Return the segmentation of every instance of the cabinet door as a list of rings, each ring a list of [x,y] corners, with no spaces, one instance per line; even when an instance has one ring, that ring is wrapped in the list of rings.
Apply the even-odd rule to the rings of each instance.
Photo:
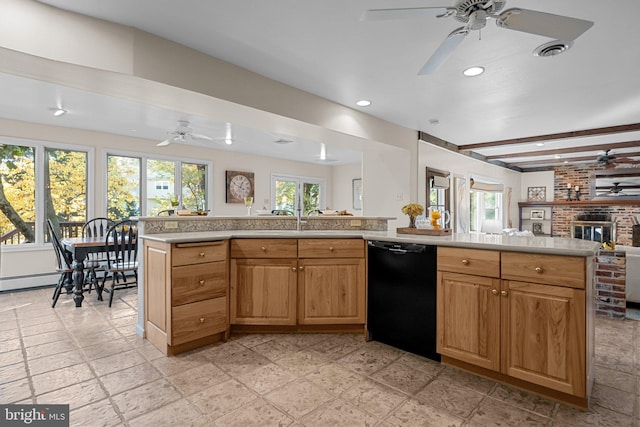
[[[437,307],[437,349],[440,354],[492,370],[499,371],[500,367],[500,279],[446,272],[438,272]]]
[[[296,307],[297,259],[231,259],[231,324],[269,325],[296,325]]]
[[[505,280],[502,289],[508,293],[502,297],[503,363],[503,372],[514,377],[566,393],[582,397],[586,396],[585,349],[585,291],[571,288]]]
[[[145,328],[148,339],[158,346],[162,346],[166,344],[166,334],[170,332],[170,325],[167,324],[170,313],[170,295],[171,290],[170,285],[171,276],[170,263],[170,246],[164,243],[144,240],[144,258],[145,262],[144,277],[144,304]]]
[[[348,258],[344,259],[299,259],[298,288],[298,323],[303,324],[365,324],[365,263],[363,258]]]

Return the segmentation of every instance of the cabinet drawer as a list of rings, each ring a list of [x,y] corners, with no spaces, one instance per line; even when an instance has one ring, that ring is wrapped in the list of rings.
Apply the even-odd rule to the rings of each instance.
[[[536,254],[532,253],[502,252],[502,278],[512,280],[556,285],[584,289],[586,277],[586,260],[582,257]]]
[[[458,248],[442,247],[438,247],[437,252],[437,270],[491,277],[500,277],[500,252],[498,251]]]
[[[172,324],[171,345],[178,345],[221,332],[226,330],[228,322],[227,319],[227,297],[221,297],[178,306],[172,308]]]
[[[227,264],[224,260],[216,262],[193,265],[172,267],[172,305],[174,306],[227,295]]]
[[[174,244],[172,248],[172,266],[189,265],[194,264],[205,263],[215,261],[225,261],[227,258],[227,241],[218,241],[216,242],[207,242],[185,243]]]
[[[298,258],[360,258],[364,257],[365,249],[364,240],[360,239],[329,239],[324,238],[320,239],[298,239]]]
[[[235,239],[231,241],[231,258],[297,258],[297,239]]]

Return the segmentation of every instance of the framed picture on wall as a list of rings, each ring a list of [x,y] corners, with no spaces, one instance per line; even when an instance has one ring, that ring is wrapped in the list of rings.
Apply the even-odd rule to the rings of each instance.
[[[533,210],[533,208],[530,212],[530,219],[533,220],[543,220],[545,215],[545,211],[543,210]]]
[[[532,232],[535,234],[542,234],[543,232],[543,224],[541,223],[537,223],[537,222],[532,224]]]
[[[528,187],[527,200],[530,201],[546,201],[546,187],[544,186],[537,186],[535,187]]]
[[[362,179],[352,179],[353,205],[353,210],[362,210]]]

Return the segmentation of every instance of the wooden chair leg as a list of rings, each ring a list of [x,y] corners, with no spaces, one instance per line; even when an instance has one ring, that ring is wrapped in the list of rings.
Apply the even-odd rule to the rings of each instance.
[[[62,273],[54,290],[54,293],[52,299],[52,308],[55,308],[55,306],[58,300],[60,295],[68,273]]]
[[[110,308],[112,305],[112,303],[114,295],[116,281],[115,280],[115,274],[113,279],[110,291],[109,306]]]

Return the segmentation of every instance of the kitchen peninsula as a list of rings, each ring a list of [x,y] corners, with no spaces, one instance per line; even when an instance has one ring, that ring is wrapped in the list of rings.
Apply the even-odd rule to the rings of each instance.
[[[304,218],[307,229],[296,231],[296,218],[258,217],[140,218],[140,231],[144,244],[141,259],[144,286],[140,294],[139,327],[149,341],[169,355],[228,338],[231,332],[272,332],[309,331],[362,333],[366,331],[366,240],[410,242],[437,246],[437,347],[443,362],[583,408],[587,407],[593,379],[594,354],[593,295],[595,243],[575,239],[466,234],[455,234],[447,236],[401,235],[386,229],[389,218],[346,217]]]

